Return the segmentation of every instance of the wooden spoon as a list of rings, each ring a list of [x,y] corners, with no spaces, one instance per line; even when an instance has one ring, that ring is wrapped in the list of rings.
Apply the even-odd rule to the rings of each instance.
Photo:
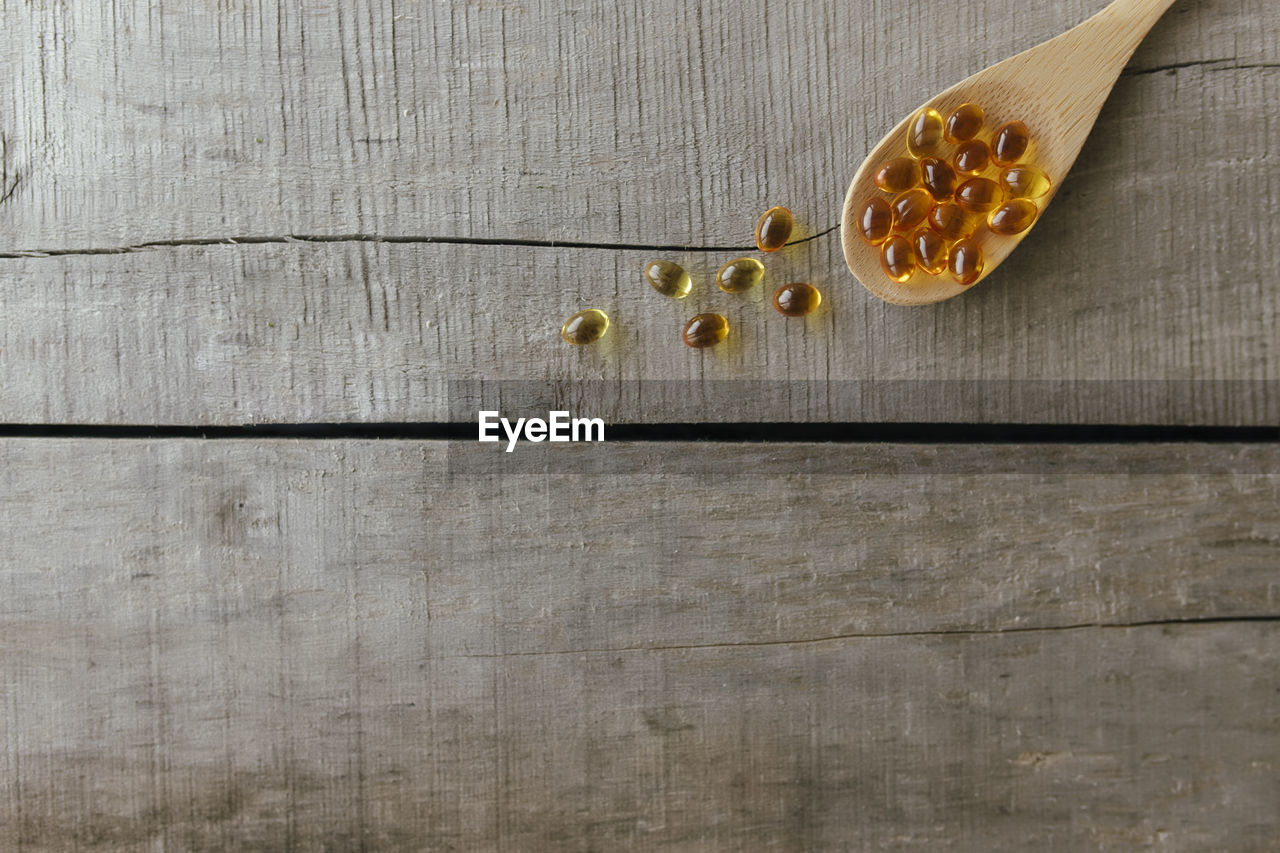
[[[927,101],[919,109],[934,108],[945,118],[962,103],[975,103],[986,111],[986,119],[980,138],[989,140],[997,128],[1009,121],[1022,120],[1031,131],[1033,149],[1024,161],[1042,170],[1052,181],[1050,192],[1035,202],[1041,211],[1049,204],[1076,159],[1108,95],[1134,50],[1174,0],[1115,0],[1109,6],[1068,32],[975,74]],[[890,199],[872,180],[879,167],[892,158],[907,156],[907,127],[919,110],[898,124],[874,149],[856,173],[845,200],[841,222],[844,254],[852,274],[871,292],[887,302],[905,305],[922,305],[949,299],[969,290],[946,272],[934,277],[919,270],[905,283],[894,282],[881,269],[879,248],[868,245],[859,234],[856,220],[865,201],[875,195]],[[1031,229],[1011,237],[991,234],[984,225],[976,238],[986,259],[980,281],[999,266]],[[947,159],[956,146],[943,142],[939,149]],[[983,177],[999,178],[994,166]]]

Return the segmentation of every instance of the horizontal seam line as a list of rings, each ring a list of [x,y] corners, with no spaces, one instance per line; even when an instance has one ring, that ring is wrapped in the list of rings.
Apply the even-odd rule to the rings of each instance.
[[[187,238],[145,241],[118,247],[98,247],[63,249],[12,250],[0,253],[0,259],[17,259],[124,254],[162,248],[249,245],[283,245],[303,243],[323,244],[332,243],[366,243],[396,245],[466,245],[504,247],[637,251],[689,252],[699,253],[759,251],[756,246],[690,246],[670,244],[619,243],[569,240],[361,234],[303,234],[267,236],[258,235],[218,238]],[[837,224],[814,235],[787,243],[787,247],[801,245],[829,235],[841,227]]]

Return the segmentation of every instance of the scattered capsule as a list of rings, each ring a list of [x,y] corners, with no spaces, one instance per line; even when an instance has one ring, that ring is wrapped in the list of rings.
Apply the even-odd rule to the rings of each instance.
[[[566,320],[560,331],[561,336],[567,343],[577,346],[584,346],[596,343],[606,334],[610,325],[610,319],[606,313],[598,309],[587,309],[574,314]]]
[[[955,143],[967,142],[977,136],[983,125],[985,118],[985,112],[980,106],[970,103],[965,103],[956,108],[948,117],[945,124],[944,137],[948,142]]]
[[[1030,133],[1026,125],[1020,121],[1013,121],[1002,126],[996,133],[992,146],[993,157],[996,163],[1003,167],[1009,166],[1021,159],[1028,149],[1030,142]]]
[[[759,260],[752,258],[741,258],[727,263],[720,268],[716,275],[716,283],[722,291],[730,293],[741,293],[751,290],[763,279],[765,272],[764,266]]]
[[[725,340],[729,333],[729,324],[726,318],[721,315],[713,313],[703,313],[695,316],[685,325],[682,335],[684,343],[690,347],[699,349],[712,347]]]
[[[915,160],[908,158],[896,158],[884,164],[876,173],[874,177],[875,184],[881,189],[895,195],[918,185],[920,181],[920,168]]]
[[[955,171],[945,160],[935,157],[922,159],[921,164],[924,186],[936,201],[943,201],[950,200],[954,194],[958,179]]]
[[[947,203],[936,206],[930,213],[928,219],[929,225],[944,241],[951,243],[972,236],[976,231],[978,224],[977,218],[971,215],[957,204]]]
[[[1035,221],[1039,212],[1034,202],[1024,199],[1014,199],[1002,205],[991,213],[988,218],[988,225],[992,232],[1006,236],[1018,235],[1030,228]]]
[[[961,184],[956,191],[956,199],[958,204],[966,210],[975,213],[986,213],[998,207],[1003,200],[1003,194],[999,184],[987,178],[976,177],[968,180]]]
[[[991,157],[991,151],[987,144],[979,140],[972,140],[963,143],[957,148],[954,158],[955,167],[957,171],[965,175],[972,176],[978,175],[988,167]]]
[[[1001,184],[1007,194],[1012,198],[1038,199],[1047,194],[1052,187],[1052,182],[1044,172],[1037,168],[1027,165],[1018,165],[1003,170],[1000,177]]]
[[[980,247],[974,239],[967,238],[958,242],[951,247],[948,264],[951,273],[957,282],[965,286],[971,285],[979,279],[984,267],[983,255]]]
[[[773,298],[773,303],[776,310],[787,317],[802,317],[809,314],[818,308],[821,302],[821,295],[818,289],[807,283],[792,283],[784,286],[777,290]]]
[[[920,111],[913,118],[908,126],[907,143],[909,153],[914,157],[919,158],[931,154],[942,141],[943,129],[943,122],[941,116],[936,110],[929,108]]]
[[[912,243],[919,268],[929,275],[938,275],[947,269],[948,259],[948,246],[945,240],[935,231],[931,227],[922,226],[913,233]]]
[[[910,279],[915,271],[916,266],[912,245],[904,235],[892,235],[881,248],[881,266],[888,277],[897,283],[904,283]]]
[[[790,238],[794,227],[794,216],[786,207],[772,207],[759,218],[755,233],[755,241],[758,248],[764,252],[775,252],[784,247]]]
[[[907,231],[913,229],[923,221],[933,206],[933,199],[929,191],[922,188],[915,188],[902,193],[894,199],[891,205],[893,213],[893,226],[895,230]]]
[[[873,246],[881,245],[889,236],[893,226],[893,211],[888,201],[878,196],[868,199],[859,212],[857,220],[857,226],[858,232],[864,241]]]
[[[644,269],[645,280],[659,293],[665,296],[677,299],[684,299],[692,291],[692,282],[690,276],[680,265],[664,260],[655,260],[647,264]]]

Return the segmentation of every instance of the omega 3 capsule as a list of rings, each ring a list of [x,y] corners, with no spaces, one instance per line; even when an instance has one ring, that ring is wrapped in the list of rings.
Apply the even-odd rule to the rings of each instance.
[[[935,200],[940,202],[950,200],[953,196],[958,180],[955,170],[943,158],[929,157],[921,160],[920,167],[922,172],[924,186]]]
[[[644,269],[645,280],[660,294],[673,298],[682,299],[692,291],[692,282],[688,273],[680,265],[664,260],[655,260],[647,264]]]
[[[967,176],[976,176],[988,167],[991,157],[990,150],[986,143],[979,140],[972,140],[961,144],[957,149],[954,158],[956,171]]]
[[[1006,169],[1001,173],[1000,182],[1007,195],[1012,198],[1038,199],[1047,194],[1052,187],[1052,182],[1043,171],[1035,167],[1027,165],[1017,165]]]
[[[929,275],[938,275],[947,269],[949,252],[947,243],[938,233],[928,226],[921,226],[914,233],[912,237],[912,243],[919,268]]]
[[[917,186],[920,182],[920,166],[915,160],[908,158],[896,158],[884,164],[875,174],[874,181],[880,189],[895,195]]]
[[[966,142],[975,138],[981,129],[985,119],[985,113],[981,107],[971,103],[965,103],[956,108],[948,117],[945,124],[944,137],[948,142],[959,143]]]
[[[936,206],[930,213],[928,219],[929,226],[941,236],[949,244],[973,235],[977,229],[978,221],[977,217],[970,214],[956,204],[947,203]]]
[[[1011,166],[1023,157],[1030,144],[1030,133],[1026,125],[1020,121],[1013,121],[1002,126],[997,132],[992,144],[993,157],[996,163],[1003,167]]]
[[[908,231],[914,228],[923,221],[933,206],[933,199],[929,192],[922,188],[916,188],[904,192],[894,199],[891,205],[893,213],[893,229],[901,231]]]
[[[729,333],[729,324],[726,318],[721,315],[713,313],[703,313],[695,316],[687,323],[683,330],[682,336],[684,343],[690,347],[699,349],[712,347],[725,340]]]
[[[777,251],[784,247],[790,238],[794,227],[794,218],[791,212],[785,207],[773,207],[765,212],[758,221],[755,233],[756,246],[762,251],[769,253]]]
[[[881,248],[881,266],[886,275],[895,282],[904,283],[910,279],[914,273],[916,266],[913,249],[909,240],[904,236],[895,234],[886,241]]]
[[[606,313],[598,309],[587,309],[574,314],[563,324],[560,334],[566,342],[576,346],[584,346],[596,343],[602,338],[608,330],[610,325],[610,319]]]
[[[818,289],[807,283],[793,283],[784,286],[777,291],[773,298],[773,303],[776,310],[785,316],[792,317],[802,317],[817,309],[821,302],[821,295]]]
[[[934,152],[942,141],[943,129],[943,122],[940,114],[931,107],[920,111],[916,114],[908,125],[907,140],[908,151],[914,158],[921,158]]]
[[[990,213],[988,220],[988,226],[992,232],[1005,236],[1012,236],[1023,232],[1030,228],[1035,221],[1038,214],[1038,209],[1034,203],[1025,199],[1014,199],[1002,205]]]
[[[893,225],[893,211],[888,201],[878,196],[867,200],[859,211],[857,222],[857,230],[862,239],[870,245],[877,246],[883,243],[890,235]]]
[[[762,280],[765,274],[765,268],[759,260],[752,258],[741,258],[727,263],[720,268],[716,275],[716,283],[720,290],[730,293],[741,293],[751,290]]]
[[[985,178],[977,177],[966,181],[956,190],[956,201],[963,208],[972,213],[986,213],[998,207],[1003,202],[1003,193],[999,185],[993,181]]]
[[[955,280],[962,285],[968,286],[976,282],[981,276],[984,266],[984,261],[981,249],[975,240],[971,238],[967,238],[955,244],[951,248],[949,258],[949,269]]]

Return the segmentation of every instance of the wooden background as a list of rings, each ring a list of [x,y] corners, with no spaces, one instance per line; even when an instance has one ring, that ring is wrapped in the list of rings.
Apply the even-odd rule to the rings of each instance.
[[[1273,426],[1280,421],[1279,8],[1269,0],[1179,0],[1134,57],[1065,187],[1032,236],[990,280],[961,299],[923,310],[881,305],[846,274],[834,233],[768,258],[770,281],[811,280],[824,290],[824,310],[803,322],[776,316],[763,292],[733,298],[706,286],[706,275],[749,243],[755,216],[771,203],[791,206],[808,236],[830,231],[851,174],[883,131],[933,91],[1076,24],[1104,3],[657,0],[100,3],[0,0],[0,424],[0,730],[0,849],[21,851],[286,850],[1270,850],[1280,848],[1280,456],[1276,444],[878,445],[770,442],[750,444],[625,443],[500,459],[471,442],[360,440],[336,427],[317,441],[52,438],[41,426],[220,425],[471,421],[476,401],[559,401],[609,422],[928,422]],[[651,257],[680,259],[702,279],[686,304],[661,300],[638,279]],[[607,346],[571,351],[555,334],[565,316],[590,304],[615,316]],[[724,310],[735,326],[729,345],[699,354],[678,344],[679,325],[697,310]]]

